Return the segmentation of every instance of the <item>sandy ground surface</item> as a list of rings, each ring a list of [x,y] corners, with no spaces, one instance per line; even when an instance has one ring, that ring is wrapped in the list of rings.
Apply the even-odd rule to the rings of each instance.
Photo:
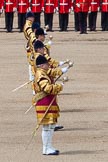
[[[100,15],[98,15],[97,32],[90,32],[86,35],[81,35],[78,33],[74,32],[73,23],[73,15],[70,16],[69,31],[61,33],[59,32],[57,14],[54,18],[55,23],[54,28],[55,32],[47,34],[53,34],[53,43],[51,51],[52,57],[61,60],[66,60],[67,58],[74,61],[74,67],[67,72],[66,76],[69,76],[69,82],[65,84],[63,92],[59,97],[59,103],[61,110],[61,115],[59,119],[59,124],[64,126],[63,130],[54,133],[53,144],[61,152],[59,156],[46,156],[42,155],[41,128],[37,131],[36,137],[34,137],[27,150],[24,150],[30,140],[32,132],[36,125],[36,120],[34,108],[26,115],[24,113],[31,105],[32,92],[30,86],[25,87],[14,93],[11,90],[28,81],[28,66],[24,47],[26,43],[23,33],[18,33],[17,24],[17,19],[14,20],[14,32],[10,34],[5,32],[4,28],[4,19],[0,17],[0,162],[75,162],[108,162],[108,32],[102,32],[100,26]]]

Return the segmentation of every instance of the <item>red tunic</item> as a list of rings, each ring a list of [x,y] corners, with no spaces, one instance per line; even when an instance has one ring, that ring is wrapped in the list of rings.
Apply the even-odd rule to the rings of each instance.
[[[44,4],[44,9],[45,13],[54,13],[54,9],[56,8],[56,0],[46,0]]]
[[[27,0],[18,0],[17,4],[18,8],[18,12],[21,13],[26,13],[28,8],[29,8],[29,1]]]
[[[16,0],[5,0],[5,12],[13,12],[13,8],[16,7]]]
[[[108,12],[108,0],[103,0],[102,2],[101,11],[104,12]]]
[[[0,0],[0,9],[4,8],[3,7],[4,0]]]
[[[90,1],[91,0],[76,0],[76,4],[77,6],[77,2],[80,6],[79,5],[78,9],[79,7],[78,12],[88,12],[89,11]]]
[[[34,13],[40,13],[42,9],[42,2],[44,1],[40,0],[31,0],[31,5],[30,3],[31,9],[31,11]]]
[[[74,12],[78,13],[79,12],[79,8],[76,4],[76,2],[75,0],[72,4]]]
[[[71,9],[72,4],[71,0],[59,0],[58,6],[59,10],[59,13],[69,13],[69,9]]]
[[[90,11],[93,12],[98,11],[98,8],[100,4],[100,0],[90,0]]]

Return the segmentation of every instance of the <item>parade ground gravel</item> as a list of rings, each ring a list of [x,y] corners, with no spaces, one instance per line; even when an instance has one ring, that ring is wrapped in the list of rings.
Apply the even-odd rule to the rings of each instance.
[[[28,81],[28,66],[25,49],[26,41],[23,34],[18,32],[17,25],[17,18],[15,16],[13,33],[6,33],[4,26],[4,17],[1,15],[0,22],[0,162],[108,162],[108,32],[101,32],[100,13],[98,15],[97,32],[90,32],[88,29],[88,34],[84,34],[80,35],[79,32],[74,32],[74,19],[72,13],[70,16],[68,32],[59,32],[58,23],[58,15],[54,15],[54,32],[48,32],[46,39],[51,35],[53,36],[53,43],[51,49],[51,57],[61,61],[64,60],[69,59],[74,62],[74,66],[63,76],[69,76],[69,81],[64,86],[62,93],[58,96],[58,100],[61,112],[58,124],[64,126],[64,129],[54,132],[53,146],[61,151],[59,156],[48,156],[42,155],[41,126],[36,133],[36,135],[32,140],[28,146],[28,144],[31,139],[33,131],[36,125],[36,115],[34,107],[25,115],[25,111],[31,106],[31,102],[32,94],[31,85],[26,86],[19,90],[13,93],[12,90],[22,84]],[[43,14],[42,16],[42,28],[43,26]],[[61,82],[60,78],[59,82]]]

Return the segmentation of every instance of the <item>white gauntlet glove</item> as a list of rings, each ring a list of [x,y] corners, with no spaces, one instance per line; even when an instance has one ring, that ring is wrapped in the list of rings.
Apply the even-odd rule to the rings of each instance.
[[[71,8],[72,13],[74,10],[73,5]]]
[[[30,74],[29,77],[29,81],[33,81],[34,79],[34,75]]]
[[[44,12],[44,7],[42,7],[41,11]]]
[[[56,13],[58,13],[59,9],[58,11],[58,7],[56,7]]]
[[[56,13],[56,9],[54,9],[54,13]]]
[[[13,9],[13,12],[16,12],[17,10],[17,8],[15,6]]]
[[[58,7],[56,7],[56,11],[58,12]]]
[[[31,8],[29,6],[27,9],[27,12],[31,11]]]
[[[76,3],[76,5],[79,9],[80,8],[80,4],[78,3]]]
[[[34,79],[34,75],[32,73],[31,65],[29,65],[29,81],[33,81]]]
[[[68,71],[68,67],[63,67],[65,68],[61,68],[62,73],[66,73]]]
[[[0,9],[0,15],[2,13],[2,9]]]
[[[100,11],[100,7],[98,7],[98,13]]]
[[[0,14],[1,14],[5,11],[4,10],[3,6],[0,10]]]
[[[62,82],[61,84],[63,88],[64,84],[64,83]]]
[[[48,45],[52,45],[52,41],[50,39],[48,42]]]
[[[60,61],[59,63],[59,67],[60,66],[64,65],[64,61]]]

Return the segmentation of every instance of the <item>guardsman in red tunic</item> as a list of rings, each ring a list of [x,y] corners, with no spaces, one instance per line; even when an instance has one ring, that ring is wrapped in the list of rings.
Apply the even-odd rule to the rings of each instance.
[[[3,12],[4,0],[0,0],[0,14],[4,13]]]
[[[56,0],[45,0],[44,3],[44,22],[46,27],[48,24],[49,29],[46,31],[54,31],[52,30],[53,24],[53,16],[56,6]]]
[[[87,17],[89,9],[90,1],[91,0],[76,0],[76,5],[79,9],[78,13],[79,17],[80,30],[80,34],[87,34]]]
[[[90,0],[89,12],[88,17],[88,23],[90,31],[96,31],[96,27],[97,15],[98,10],[99,12],[100,0]]]
[[[5,4],[4,10],[5,8],[5,19],[7,32],[12,32],[13,25],[13,21],[14,13],[17,9],[16,6],[16,0],[5,0],[4,3],[5,3],[4,6]]]
[[[58,5],[59,19],[60,31],[67,31],[68,24],[69,14],[71,8],[71,4],[72,4],[71,0],[60,0],[58,1]]]
[[[31,11],[34,13],[35,19],[34,21],[37,23],[39,23],[40,26],[41,22],[40,19],[42,8],[42,6],[43,0],[31,0],[30,7],[31,5]]]
[[[29,9],[29,1],[27,0],[17,0],[17,4],[18,18],[18,26],[20,30],[20,32],[23,32],[23,28],[26,20],[26,13]]]
[[[101,3],[101,23],[102,31],[108,31],[108,0],[102,0]]]
[[[73,4],[74,17],[74,25],[76,33],[78,31],[80,31],[79,22],[79,18],[78,13],[79,9],[76,5],[76,0],[73,0],[72,6]]]

